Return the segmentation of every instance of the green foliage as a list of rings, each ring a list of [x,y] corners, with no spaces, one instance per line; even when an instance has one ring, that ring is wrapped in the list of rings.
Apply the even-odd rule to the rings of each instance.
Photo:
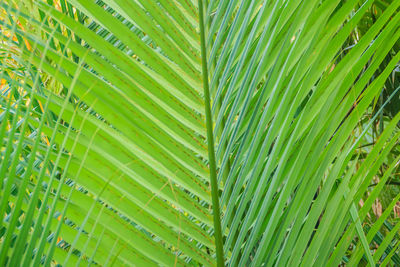
[[[399,265],[400,229],[398,203],[399,123],[400,1],[318,0],[208,0],[37,0],[33,1],[3,0],[0,4],[1,21],[0,150],[0,266],[76,265],[199,266],[278,266]]]

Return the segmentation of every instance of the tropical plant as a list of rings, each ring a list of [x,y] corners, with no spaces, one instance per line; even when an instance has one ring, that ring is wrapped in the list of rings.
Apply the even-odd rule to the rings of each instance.
[[[400,157],[398,142],[400,134],[398,109],[400,16],[400,0],[370,0],[218,0],[1,0],[0,187],[0,266],[76,265],[199,266],[277,266],[400,265],[400,257],[397,253],[400,243],[397,204],[400,200],[400,191],[395,187]]]

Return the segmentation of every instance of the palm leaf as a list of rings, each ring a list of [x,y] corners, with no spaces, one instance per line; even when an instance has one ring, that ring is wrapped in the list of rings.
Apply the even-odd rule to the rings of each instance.
[[[399,223],[387,224],[400,193],[393,197],[379,218],[370,223],[371,211],[397,170],[399,159],[397,148],[399,115],[386,112],[398,96],[398,88],[393,88],[383,97],[382,89],[395,82],[387,83],[400,61],[398,46],[400,24],[399,1],[316,1],[279,0],[229,1],[104,0],[16,1],[1,1],[2,58],[1,83],[0,169],[1,185],[0,265],[104,265],[173,266],[177,265],[232,266],[336,266],[343,261],[352,266],[362,261],[369,264],[397,262]],[[380,129],[377,133],[374,126],[378,120]],[[381,229],[384,223],[391,228]]]

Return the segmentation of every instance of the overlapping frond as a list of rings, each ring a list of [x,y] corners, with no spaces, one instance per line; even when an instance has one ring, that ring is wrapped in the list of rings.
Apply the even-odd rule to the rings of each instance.
[[[40,12],[40,17],[34,17],[18,9],[19,5],[3,2],[2,7],[13,20],[4,19],[2,27],[30,44],[29,48],[20,42],[14,43],[20,50],[17,61],[26,68],[26,73],[34,69],[34,76],[21,81],[9,80],[11,87],[26,92],[16,107],[7,109],[3,117],[4,125],[12,119],[21,120],[22,126],[12,125],[4,139],[9,146],[5,150],[2,168],[7,174],[2,197],[2,215],[13,195],[20,205],[12,206],[2,250],[1,264],[24,257],[25,261],[41,262],[44,255],[48,263],[55,255],[58,263],[66,263],[74,258],[79,262],[86,261],[101,264],[115,260],[127,264],[138,261],[146,264],[181,265],[189,258],[205,265],[213,265],[214,240],[211,233],[213,226],[210,209],[211,197],[209,188],[204,113],[201,78],[199,37],[191,17],[186,14],[186,8],[197,9],[194,5],[178,8],[165,5],[172,13],[166,13],[163,6],[146,1],[142,3],[114,1],[97,2],[87,1],[69,2],[69,13],[62,12],[58,6],[38,1],[29,7]],[[63,91],[56,95],[50,86],[42,86],[43,74],[62,85]],[[29,104],[34,99],[43,106],[42,110],[33,109]],[[21,230],[16,224],[22,211],[25,216]],[[29,31],[19,28],[17,22],[36,30]],[[14,97],[4,97],[4,104],[13,103]],[[19,180],[18,192],[14,195],[12,189]],[[78,14],[85,17],[80,24],[75,18]],[[26,126],[34,130],[27,136]],[[18,160],[22,154],[27,155],[23,161]],[[18,176],[13,166],[20,167]],[[27,196],[29,205],[22,206]],[[18,229],[17,239],[10,245]],[[31,165],[40,160],[35,169]],[[51,245],[46,241],[52,237]],[[8,157],[12,160],[10,169]],[[18,113],[25,114],[21,119]]]
[[[31,264],[92,265],[182,266],[191,265],[220,265],[243,266],[336,266],[343,261],[354,267],[362,260],[372,265],[400,262],[398,255],[400,223],[389,218],[400,197],[398,191],[376,218],[371,218],[371,211],[398,170],[399,116],[393,105],[399,94],[396,82],[390,80],[400,60],[398,46],[400,35],[400,1],[238,0],[214,0],[198,2],[193,0],[44,0],[26,1],[1,1],[1,59],[0,170],[1,186],[0,265]]]
[[[381,254],[370,256],[369,244],[372,236],[366,238],[361,225],[365,216],[358,211],[358,202],[388,154],[376,155],[383,146],[374,146],[361,166],[357,165],[358,146],[375,118],[359,132],[355,131],[372,101],[378,98],[386,80],[400,60],[398,50],[380,73],[375,73],[399,39],[399,2],[394,1],[384,9],[382,14],[354,46],[343,55],[342,48],[355,27],[371,7],[374,1],[366,1],[359,7],[359,1],[276,1],[219,1],[210,6],[209,14],[216,12],[211,24],[209,40],[215,39],[210,48],[210,60],[215,67],[211,81],[214,100],[215,133],[218,137],[217,157],[221,165],[219,180],[224,185],[220,205],[227,208],[221,224],[230,230],[225,243],[225,253],[230,254],[229,265],[274,266],[324,266],[330,259],[333,267],[339,263],[331,254],[340,240],[347,240],[345,250],[354,236],[360,240],[357,248],[359,253],[364,252],[368,260],[378,262]],[[388,137],[390,141],[385,148],[386,154],[397,144],[398,135],[391,135],[399,118],[395,116],[386,131],[386,137],[380,136],[384,143]],[[353,228],[344,238],[341,234],[349,224]],[[367,174],[368,167],[375,162],[378,166]],[[397,166],[397,159],[392,159],[391,168]],[[343,256],[346,251],[342,250],[338,255]],[[388,168],[386,178],[391,176]],[[368,211],[372,206],[363,206]]]

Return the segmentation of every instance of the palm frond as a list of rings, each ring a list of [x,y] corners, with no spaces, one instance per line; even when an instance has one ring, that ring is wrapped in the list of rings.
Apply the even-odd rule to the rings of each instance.
[[[398,262],[399,224],[392,214],[399,200],[400,192],[395,190],[384,204],[381,197],[392,180],[396,179],[400,154],[398,148],[400,118],[396,104],[400,93],[398,83],[400,24],[399,1],[343,0],[324,1],[272,0],[233,1],[155,0],[91,0],[23,1],[0,1],[1,22],[0,175],[1,180],[0,265],[101,265],[174,266],[178,265],[231,266],[320,266],[394,264]],[[382,211],[373,211],[383,204]]]

